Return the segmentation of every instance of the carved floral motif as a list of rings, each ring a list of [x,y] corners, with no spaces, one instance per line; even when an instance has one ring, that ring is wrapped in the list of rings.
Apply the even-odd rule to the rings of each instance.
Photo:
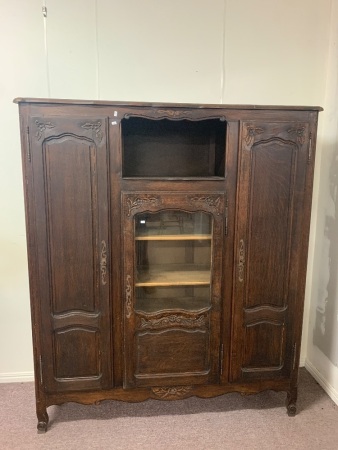
[[[130,217],[132,211],[140,208],[144,206],[145,205],[149,205],[154,206],[158,205],[160,201],[159,197],[151,196],[145,196],[143,197],[139,196],[135,197],[133,196],[129,196],[126,201],[127,209],[127,216]]]
[[[126,317],[129,318],[131,317],[132,311],[132,289],[130,281],[131,279],[131,275],[127,275],[126,280],[126,292],[125,290],[126,298],[126,304],[125,302],[126,308]]]
[[[83,128],[87,130],[92,130],[94,136],[94,133],[99,142],[101,142],[103,135],[101,128],[102,123],[99,121],[95,122],[87,122],[80,127]]]
[[[37,140],[40,140],[46,129],[50,129],[55,128],[55,125],[51,122],[41,122],[37,120],[35,120],[35,123],[38,129],[37,133],[36,131],[36,136]]]
[[[179,117],[183,115],[189,115],[190,112],[188,111],[167,110],[164,109],[161,109],[157,110],[157,113],[161,115],[165,115],[168,116],[172,118]]]
[[[264,129],[263,129],[259,127],[255,127],[251,125],[247,125],[246,130],[246,134],[244,138],[245,142],[246,142],[247,146],[251,146],[253,144],[255,136],[264,132]]]
[[[299,144],[303,145],[305,142],[305,128],[304,126],[300,126],[295,128],[290,128],[288,131],[288,133],[297,135],[296,136],[296,140]]]
[[[220,213],[221,199],[218,195],[218,197],[214,196],[196,195],[194,196],[189,196],[187,197],[189,202],[192,203],[197,203],[204,204],[208,206],[208,208],[214,209],[217,213],[219,215]]]
[[[152,392],[158,397],[162,399],[169,399],[180,398],[185,396],[192,390],[192,386],[177,386],[175,387],[154,387],[152,388]]]
[[[193,317],[187,317],[180,315],[175,314],[159,318],[151,318],[147,319],[142,317],[140,323],[141,328],[147,328],[154,329],[171,326],[177,326],[179,325],[187,327],[200,327],[205,325],[205,316]]]
[[[239,277],[239,281],[242,282],[243,282],[244,278],[244,274],[245,256],[245,247],[244,240],[242,239],[240,240],[239,253],[238,271]]]
[[[106,285],[107,283],[106,277],[107,273],[107,251],[106,242],[103,240],[101,243],[101,256],[100,263],[101,277],[101,281],[102,285]]]

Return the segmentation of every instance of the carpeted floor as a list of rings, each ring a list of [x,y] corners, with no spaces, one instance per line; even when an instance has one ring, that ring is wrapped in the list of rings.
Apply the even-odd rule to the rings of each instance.
[[[212,399],[201,399],[193,398],[171,402],[151,400],[141,403],[131,404],[120,402],[104,402],[97,406],[87,406],[70,403],[60,406],[53,406],[48,409],[50,420],[49,428],[46,434],[37,434],[36,429],[34,390],[33,383],[0,384],[0,450],[36,450],[43,449],[72,450],[103,449],[126,450],[174,450],[277,449],[338,450],[338,408],[305,369],[300,370],[298,413],[294,418],[288,417],[284,406],[286,394],[269,391],[253,396],[242,396],[238,394],[230,394]]]

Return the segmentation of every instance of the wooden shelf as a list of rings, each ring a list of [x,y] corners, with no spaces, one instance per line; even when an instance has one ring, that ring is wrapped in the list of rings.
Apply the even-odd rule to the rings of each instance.
[[[185,234],[169,235],[162,235],[158,234],[160,235],[140,235],[135,237],[135,240],[140,241],[149,241],[155,240],[168,241],[173,241],[194,240],[210,240],[212,239],[212,235],[208,234],[189,234],[183,235]]]
[[[167,270],[164,268],[158,269],[154,269],[144,272],[141,271],[138,275],[135,285],[136,287],[167,286],[199,286],[203,285],[206,286],[210,284],[211,271],[204,268],[199,270],[194,268],[193,270],[191,266],[183,267],[181,266],[180,270]]]

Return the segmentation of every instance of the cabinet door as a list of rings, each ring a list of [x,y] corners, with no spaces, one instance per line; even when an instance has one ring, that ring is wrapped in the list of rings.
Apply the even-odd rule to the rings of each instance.
[[[308,167],[309,147],[309,125],[305,123],[270,123],[249,122],[242,123],[239,162],[237,235],[235,245],[236,258],[235,272],[234,309],[231,357],[231,380],[289,377],[299,350],[296,336],[299,335],[297,328],[302,326],[303,283],[299,282],[303,261],[302,221],[304,217],[306,173]]]
[[[30,143],[29,152],[31,178],[27,180],[31,194],[28,207],[32,208],[28,225],[29,232],[34,236],[35,248],[30,248],[30,257],[34,262],[35,272],[30,276],[37,279],[33,302],[41,318],[40,354],[39,359],[40,372],[38,376],[45,390],[49,392],[58,391],[106,388],[111,384],[111,365],[109,299],[109,265],[107,162],[106,118],[85,119],[87,118],[64,117],[31,117],[29,124]]]
[[[218,382],[220,342],[220,307],[221,297],[224,202],[223,194],[141,193],[123,193],[124,267],[124,280],[125,368],[124,387],[145,386],[173,386],[206,383]]]

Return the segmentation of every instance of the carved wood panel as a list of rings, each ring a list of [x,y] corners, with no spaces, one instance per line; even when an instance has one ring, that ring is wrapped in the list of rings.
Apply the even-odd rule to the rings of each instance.
[[[247,219],[250,224],[249,236],[246,247],[246,284],[245,307],[253,307],[263,304],[282,306],[286,300],[288,289],[289,254],[290,250],[293,210],[293,198],[295,186],[296,146],[276,140],[254,145],[252,150],[251,163],[250,190],[249,189]]]
[[[87,327],[72,327],[55,330],[54,337],[55,359],[55,376],[58,381],[66,381],[73,378],[73,383],[78,378],[84,377],[89,378],[100,377],[100,370],[99,349],[100,347],[98,331]],[[92,348],[96,348],[96,352],[92,352]]]
[[[45,171],[45,184],[46,194],[49,260],[52,288],[53,313],[63,313],[70,310],[81,310],[89,312],[95,311],[98,292],[96,288],[97,283],[96,260],[96,241],[98,237],[97,208],[97,173],[95,169],[96,161],[96,148],[88,141],[71,136],[67,136],[60,139],[47,140],[44,147]],[[75,174],[81,172],[81,177]]]
[[[164,330],[140,332],[135,335],[135,346],[139,349],[136,356],[135,376],[139,385],[152,385],[159,381],[164,377],[169,378],[177,378],[192,374],[198,379],[199,375],[207,375],[210,369],[210,364],[209,357],[210,353],[209,346],[209,334],[207,330],[165,329]]]
[[[243,122],[241,126],[241,148],[240,155],[237,233],[236,280],[235,295],[237,299],[234,308],[234,331],[240,338],[232,344],[231,380],[243,378],[267,378],[283,374],[287,376],[290,372],[293,340],[292,315],[297,287],[296,277],[299,261],[292,256],[299,245],[301,237],[301,223],[299,216],[302,205],[305,183],[307,148],[309,140],[309,124]]]
[[[272,373],[281,371],[285,362],[285,327],[283,322],[278,323],[266,321],[260,321],[258,323],[245,327],[244,347],[242,365],[242,374],[244,378],[256,377],[256,372],[259,371],[261,375],[267,374],[269,377]]]
[[[111,374],[109,315],[109,256],[108,215],[106,119],[63,118],[55,117],[32,118],[30,123],[31,137],[31,155],[34,171],[34,185],[36,232],[39,237],[37,250],[39,267],[40,302],[45,332],[41,360],[44,382],[46,391],[65,390],[78,390],[108,386]]]

